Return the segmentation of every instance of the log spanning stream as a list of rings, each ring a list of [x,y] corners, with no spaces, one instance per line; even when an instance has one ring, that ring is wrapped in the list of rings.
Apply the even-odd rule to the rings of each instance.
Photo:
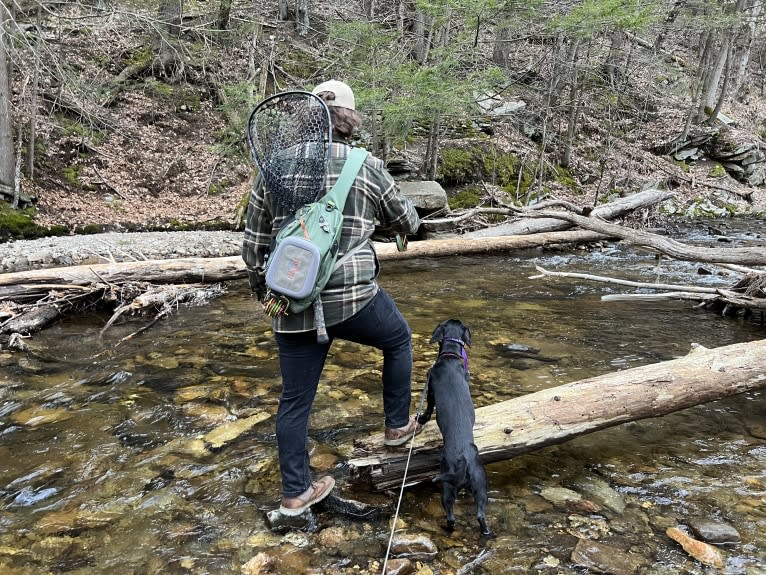
[[[227,294],[202,307],[182,308],[147,331],[114,347],[114,343],[142,326],[138,317],[99,333],[108,317],[84,314],[42,331],[29,341],[30,352],[0,354],[0,574],[60,573],[99,574],[380,573],[398,491],[369,491],[349,480],[346,464],[358,439],[381,429],[380,359],[374,350],[337,342],[330,355],[311,422],[312,465],[338,477],[338,495],[381,508],[382,512],[360,520],[325,509],[307,531],[273,532],[265,516],[276,505],[279,485],[273,422],[280,387],[274,341],[243,280],[230,283]],[[437,486],[425,482],[404,491],[395,553],[438,572],[571,574],[597,572],[649,574],[710,573],[709,568],[689,557],[665,532],[670,526],[731,542],[721,546],[726,574],[764,575],[766,562],[766,391],[752,391],[661,417],[627,423],[487,465],[490,494],[488,519],[497,537],[487,542],[478,541],[471,496],[463,493],[457,505],[457,531],[445,533]],[[598,251],[539,252],[386,262],[380,281],[394,296],[413,328],[415,402],[437,349],[428,341],[437,322],[452,317],[462,319],[474,331],[470,359],[474,403],[482,407],[577,380],[685,356],[694,343],[710,348],[766,338],[766,328],[754,320],[723,318],[675,301],[601,301],[602,294],[626,291],[614,285],[584,284],[568,279],[529,280],[536,266],[668,283],[728,284],[730,277],[698,274],[696,264],[666,263],[658,270],[653,255],[607,245]]]

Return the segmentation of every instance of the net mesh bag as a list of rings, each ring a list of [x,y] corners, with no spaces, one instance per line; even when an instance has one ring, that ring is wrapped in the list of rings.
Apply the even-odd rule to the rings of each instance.
[[[251,152],[274,202],[291,213],[303,205],[315,200],[325,192],[325,179],[331,139],[331,122],[328,108],[320,98],[308,92],[293,91],[281,93],[266,99],[253,110],[248,122],[247,134]]]

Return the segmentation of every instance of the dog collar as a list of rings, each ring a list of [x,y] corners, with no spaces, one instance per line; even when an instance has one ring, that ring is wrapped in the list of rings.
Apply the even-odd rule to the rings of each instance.
[[[467,345],[462,340],[455,338],[445,338],[441,341],[449,341],[460,344],[461,353],[459,354],[452,352],[448,352],[440,353],[440,356],[452,356],[463,360],[464,368],[467,373],[469,370],[469,363],[468,356],[466,350]]]

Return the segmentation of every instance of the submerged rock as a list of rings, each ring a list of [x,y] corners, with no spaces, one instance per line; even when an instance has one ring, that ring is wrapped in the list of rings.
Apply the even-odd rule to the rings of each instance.
[[[715,521],[707,519],[694,519],[689,521],[689,526],[696,536],[706,542],[714,544],[738,544],[741,540],[740,534],[734,527],[722,521]]]
[[[428,560],[434,558],[438,553],[438,549],[431,539],[427,535],[423,534],[411,535],[407,533],[402,535],[395,535],[391,547],[391,555],[400,558],[406,558],[416,561]]]
[[[686,553],[702,563],[719,569],[723,568],[723,557],[719,550],[708,544],[693,538],[688,535],[680,529],[675,527],[671,527],[666,530],[666,534],[672,539],[680,544]]]
[[[573,486],[577,491],[598,504],[618,514],[623,514],[626,504],[622,496],[616,491],[605,481],[597,477],[589,476],[576,481]]]
[[[572,562],[585,567],[590,571],[598,573],[628,575],[636,574],[648,561],[643,557],[630,554],[616,547],[595,541],[580,539],[571,555]]]

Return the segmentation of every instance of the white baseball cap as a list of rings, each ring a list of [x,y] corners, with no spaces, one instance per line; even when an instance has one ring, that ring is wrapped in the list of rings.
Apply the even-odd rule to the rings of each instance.
[[[329,106],[337,106],[355,110],[355,98],[353,92],[349,86],[341,81],[333,80],[328,80],[318,85],[313,89],[312,93],[316,95],[323,92],[333,92],[336,99],[324,102]]]

